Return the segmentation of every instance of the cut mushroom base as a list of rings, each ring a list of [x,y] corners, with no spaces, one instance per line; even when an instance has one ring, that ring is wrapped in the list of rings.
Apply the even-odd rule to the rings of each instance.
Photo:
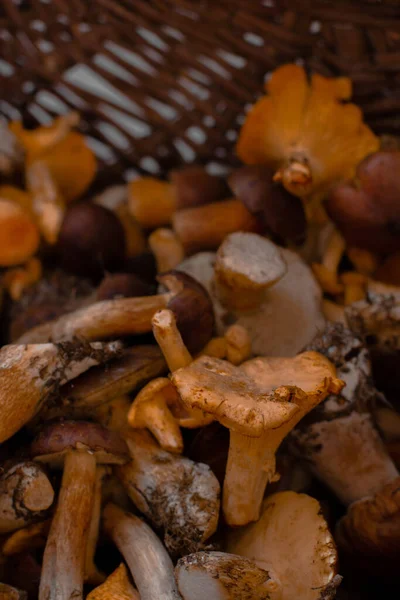
[[[116,468],[116,473],[135,505],[156,527],[164,531],[164,543],[168,551],[175,556],[196,551],[204,547],[204,542],[215,533],[218,524],[220,487],[216,478],[208,466],[194,462],[186,458],[170,454],[159,447],[146,431],[125,431],[125,438],[133,461]]]
[[[276,585],[276,589],[270,593],[271,600],[317,600],[333,598],[337,587],[340,583],[341,577],[337,575],[337,553],[333,538],[323,517],[319,503],[309,496],[288,491],[275,494],[267,498],[263,504],[261,516],[258,522],[236,530],[231,530],[228,534],[225,546],[227,551],[250,559],[259,567],[266,570]]]
[[[205,287],[212,298],[216,320],[217,335],[223,335],[228,326],[234,323],[241,325],[249,332],[253,352],[258,355],[277,356],[292,356],[301,351],[325,325],[325,319],[322,313],[322,292],[307,264],[295,253],[289,250],[279,248],[272,243],[255,234],[240,234],[254,241],[259,249],[256,256],[258,269],[254,266],[254,257],[250,252],[246,252],[246,243],[235,249],[236,263],[236,287],[224,288],[224,296],[220,299],[218,284],[215,284],[217,254],[209,252],[202,252],[184,260],[178,268],[193,277]],[[257,285],[259,304],[249,310],[230,309],[224,302],[236,307],[237,302],[238,282],[251,283],[253,270],[264,273],[262,283]],[[283,266],[279,269],[275,267],[270,274],[265,268],[265,262],[271,253],[265,250],[265,242],[272,247],[275,253],[279,252]],[[222,246],[226,251],[230,249],[229,239],[239,234],[232,234]],[[227,262],[229,256],[224,252],[223,264]],[[241,261],[237,259],[240,250]],[[243,294],[242,285],[238,291]],[[287,270],[285,275],[285,262]]]
[[[339,393],[344,383],[335,378],[335,368],[324,356],[309,351],[292,359],[260,358],[249,361],[240,367],[234,367],[225,361],[208,357],[201,357],[188,366],[173,373],[171,379],[185,405],[192,409],[199,409],[211,414],[226,427],[230,428],[230,445],[223,491],[223,508],[226,521],[231,525],[243,525],[258,519],[262,500],[267,483],[276,480],[275,454],[282,441],[304,415],[312,409],[330,393]],[[295,385],[297,378],[305,390]]]
[[[54,344],[10,345],[0,349],[0,411],[1,415],[0,432],[0,443],[9,438],[28,422],[38,412],[49,395],[60,385],[76,377],[94,365],[106,362],[117,355],[121,346],[117,343],[104,344],[99,342],[90,344],[84,342],[74,341],[68,343]]]
[[[203,600],[207,598],[214,600],[269,600],[274,597],[274,591],[276,591],[276,583],[265,570],[258,567],[252,561],[242,557],[221,552],[201,552],[186,556],[179,561],[175,571],[175,575],[179,590],[184,600]]]
[[[172,561],[161,542],[149,526],[136,516],[125,512],[115,505],[107,504],[103,512],[104,528],[107,533],[112,539],[124,557],[132,574],[140,595],[141,600],[154,600],[158,599],[169,600],[181,600],[175,581]]]

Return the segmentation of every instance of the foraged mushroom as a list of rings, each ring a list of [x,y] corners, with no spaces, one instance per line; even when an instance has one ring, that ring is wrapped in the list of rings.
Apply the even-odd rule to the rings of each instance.
[[[140,600],[154,600],[159,598],[165,600],[181,600],[175,581],[172,562],[166,550],[151,528],[140,519],[132,514],[125,512],[112,503],[106,505],[103,512],[104,527],[106,532],[114,542],[126,560],[140,595]]]
[[[266,570],[271,577],[270,584],[275,583],[275,588],[270,595],[271,600],[319,600],[333,598],[342,578],[337,573],[337,565],[338,557],[334,541],[317,500],[307,495],[288,491],[273,494],[266,499],[263,504],[261,516],[259,521],[244,528],[229,531],[225,547],[227,551],[250,559],[259,567]]]
[[[32,215],[19,205],[6,199],[0,198],[0,225],[1,229],[0,252],[0,267],[8,267],[21,264],[30,258],[37,252],[40,241],[40,237],[38,229],[33,219]]]
[[[160,273],[176,268],[181,263],[185,256],[184,248],[174,232],[170,229],[166,228],[160,228],[156,230],[149,236],[148,241],[150,247],[157,261],[157,271]]]
[[[104,344],[97,342],[92,344],[76,341],[71,342],[52,344],[13,345],[5,346],[0,349],[0,411],[1,415],[0,432],[0,443],[9,438],[32,418],[41,408],[46,399],[60,385],[76,377],[94,365],[100,364],[116,356],[121,346],[116,342]]]
[[[259,358],[249,361],[240,367],[234,367],[225,361],[205,356],[195,360],[192,364],[173,373],[171,379],[185,405],[192,409],[198,409],[208,413],[230,430],[230,445],[223,492],[223,508],[226,521],[231,525],[243,525],[258,518],[262,500],[267,483],[276,480],[275,454],[281,442],[302,417],[326,397],[330,393],[338,393],[344,383],[336,379],[334,366],[318,353],[310,352],[291,359]]]
[[[1,600],[27,600],[28,597],[27,592],[5,584],[0,583],[0,596]]]
[[[0,484],[0,534],[8,533],[24,527],[29,524],[46,517],[46,512],[52,505],[54,498],[54,490],[46,474],[41,466],[29,461],[23,461],[1,469]]]
[[[392,559],[397,564],[400,545],[400,476],[385,485],[375,494],[353,503],[349,508],[346,515],[337,523],[336,536],[339,546],[345,549],[347,553],[375,558]]]
[[[64,466],[62,482],[56,511],[53,518],[44,554],[39,596],[40,600],[54,600],[74,598],[78,600],[82,598],[86,550],[90,524],[94,506],[96,477],[96,464],[122,464],[129,459],[127,446],[118,435],[105,429],[101,425],[85,422],[66,421],[58,423],[52,423],[45,427],[32,444],[31,453],[36,460],[57,468]]]
[[[4,556],[11,556],[16,554],[20,554],[25,552],[29,552],[37,548],[44,548],[49,530],[50,529],[51,519],[49,519],[36,523],[34,523],[16,531],[8,537],[2,546],[1,551]]]
[[[222,552],[199,552],[184,557],[180,559],[175,569],[175,575],[179,590],[184,600],[202,600],[206,598],[217,600],[269,600],[275,597],[276,583],[270,576],[268,572],[254,564],[251,560],[235,555]]]
[[[208,466],[200,463],[196,463],[189,459],[171,454],[159,447],[150,434],[144,431],[129,431],[124,434],[132,458],[131,462],[116,468],[116,473],[133,502],[140,511],[158,530],[162,529],[164,542],[168,552],[174,556],[181,556],[189,552],[195,552],[203,548],[206,541],[216,530],[218,524],[220,487],[216,478]]]
[[[239,282],[257,287],[256,282],[251,283],[255,272],[259,274],[264,273],[264,298],[258,307],[247,310],[233,310],[224,305],[218,295],[220,289],[215,284],[217,255],[213,253],[199,253],[183,261],[179,268],[202,283],[212,298],[216,320],[216,327],[218,335],[222,336],[227,328],[234,323],[242,326],[249,332],[253,352],[258,355],[277,356],[293,356],[304,348],[326,324],[321,309],[322,293],[308,265],[294,252],[276,247],[271,242],[252,233],[236,233],[227,238],[222,246],[225,247],[223,265],[227,264],[230,259],[228,253],[235,247],[230,258],[234,259],[235,278],[229,294],[231,306],[236,304],[236,294],[240,294],[246,302],[248,288],[245,292]],[[274,263],[276,268],[280,264],[282,268],[273,270],[274,275],[268,279],[270,273],[268,260],[273,256],[281,256],[281,263],[277,257]],[[228,300],[225,287],[224,303]],[[273,284],[279,276],[279,271],[282,278]],[[247,251],[248,247],[253,248],[252,252]],[[241,244],[235,243],[236,238]],[[287,271],[285,275],[285,262]]]
[[[348,325],[354,334],[367,341],[372,337],[375,343],[388,349],[400,349],[400,298],[397,298],[392,295],[382,295],[369,293],[365,300],[361,300],[346,308],[345,314]]]
[[[122,562],[117,569],[108,577],[104,583],[90,592],[87,597],[87,600],[140,600],[139,594],[131,584],[125,565]]]

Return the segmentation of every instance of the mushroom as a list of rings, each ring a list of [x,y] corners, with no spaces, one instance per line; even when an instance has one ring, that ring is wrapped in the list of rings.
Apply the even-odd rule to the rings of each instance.
[[[178,556],[204,548],[204,544],[215,532],[218,524],[220,487],[216,478],[208,466],[167,452],[158,446],[150,434],[145,431],[125,431],[124,436],[129,448],[132,461],[116,468],[116,473],[135,505],[156,528],[163,531],[164,544],[171,555]]]
[[[199,253],[185,260],[178,268],[189,274],[203,284],[212,298],[215,313],[217,334],[222,336],[227,328],[234,323],[241,325],[249,332],[254,353],[259,355],[278,356],[293,356],[303,348],[325,325],[325,320],[321,311],[322,293],[310,269],[297,254],[288,250],[279,248],[269,241],[255,234],[238,232],[228,236],[216,254],[212,253]],[[215,284],[216,278],[229,281],[230,270],[226,266],[233,263],[235,277],[231,280],[232,288],[224,287],[222,302],[218,294],[222,286]],[[222,303],[228,303],[234,307],[241,299],[246,305],[248,295],[253,306],[251,310],[233,310]],[[258,307],[254,307],[258,296],[262,300]]]
[[[373,560],[377,558],[393,560],[396,566],[398,562],[400,533],[400,476],[385,485],[375,494],[353,503],[349,508],[346,515],[339,520],[336,529],[336,538],[339,544],[347,553],[366,556]]]
[[[96,464],[123,464],[129,458],[127,446],[118,435],[107,430],[100,425],[86,422],[65,421],[58,423],[52,423],[46,426],[32,444],[31,453],[36,460],[57,468],[64,466],[62,482],[56,511],[53,518],[44,554],[39,596],[39,600],[69,600],[72,596],[77,600],[82,598],[86,550],[90,524],[95,498]]]
[[[400,349],[400,299],[390,295],[370,294],[364,299],[346,308],[345,314],[348,325],[354,334],[367,341],[372,338],[377,345],[390,349]]]
[[[231,525],[243,525],[258,518],[262,500],[267,483],[276,480],[275,454],[283,439],[305,414],[325,398],[328,393],[339,393],[343,383],[335,377],[335,369],[329,361],[317,353],[308,352],[291,359],[258,357],[237,368],[223,360],[205,356],[197,359],[187,367],[180,369],[171,375],[171,379],[185,405],[192,409],[198,409],[210,414],[222,424],[230,429],[230,445],[223,491],[223,509],[226,522]],[[306,389],[298,387],[297,382]]]
[[[336,295],[342,293],[344,289],[343,283],[338,282],[338,267],[344,253],[346,245],[344,240],[340,233],[335,229],[333,229],[328,242],[324,251],[321,263],[313,263],[312,268],[315,275],[319,283],[324,291],[330,294]]]
[[[28,597],[27,592],[5,584],[0,583],[0,596],[1,600],[27,600]]]
[[[175,212],[184,208],[200,206],[225,198],[229,192],[223,179],[209,174],[202,166],[191,166],[170,172],[170,183],[149,177],[139,178],[129,183],[128,187],[129,195],[129,208],[131,213],[144,228],[154,228],[169,224]]]
[[[2,417],[0,425],[0,443],[9,438],[32,418],[40,409],[51,393],[64,383],[73,379],[92,366],[104,362],[117,355],[121,346],[116,342],[105,344],[96,342],[91,344],[75,341],[56,344],[49,344],[15,345],[5,346],[0,349],[0,413]]]
[[[160,273],[168,271],[175,268],[181,263],[185,256],[184,248],[174,232],[170,229],[166,228],[158,228],[148,237],[148,242],[151,250],[155,256],[157,264],[157,271]]]
[[[92,511],[87,536],[85,560],[84,573],[84,581],[92,585],[98,585],[104,582],[106,577],[103,573],[99,571],[94,561],[94,558],[99,535],[99,531],[101,515],[102,492],[103,480],[107,472],[106,467],[102,466],[97,466],[96,471],[96,475],[94,487]]]
[[[87,597],[87,600],[141,600],[139,595],[130,582],[125,564],[121,563],[117,569],[98,587],[90,592]]]
[[[222,552],[199,552],[184,557],[179,560],[175,570],[175,575],[179,590],[184,600],[202,600],[206,598],[214,600],[269,600],[274,597],[274,592],[276,588],[276,584],[267,571],[257,566],[251,560],[235,555]]]
[[[167,552],[157,536],[142,520],[130,513],[125,512],[115,505],[110,503],[104,508],[103,515],[104,527],[106,532],[114,542],[126,560],[140,595],[141,600],[154,600],[159,598],[165,600],[180,600],[180,596],[176,586],[172,562]]]
[[[2,469],[2,473],[0,477],[0,534],[12,532],[45,517],[54,500],[54,490],[46,474],[41,466],[29,461],[22,461]]]
[[[270,596],[271,600],[319,600],[333,598],[342,578],[337,573],[337,564],[338,558],[334,541],[317,500],[305,494],[300,494],[290,491],[275,493],[266,499],[263,504],[261,516],[259,521],[244,528],[229,531],[225,547],[227,551],[250,559],[259,567],[267,571],[271,577],[270,584],[275,583],[275,587]]]
[[[148,381],[162,374],[166,369],[165,362],[158,348],[151,346],[137,346],[122,350],[118,357],[108,363],[106,368],[94,367],[59,389],[55,401],[41,411],[41,416],[48,420],[55,417],[80,418],[96,413],[100,406],[109,402],[115,398],[135,391]]]
[[[69,340],[78,335],[88,340],[109,338],[144,333],[151,330],[151,319],[157,310],[167,307],[174,311],[178,317],[178,323],[188,347],[198,351],[205,345],[212,335],[214,320],[211,302],[206,292],[200,284],[187,275],[176,272],[171,272],[160,277],[161,283],[170,290],[163,294],[148,297],[132,298],[126,298],[97,302],[32,329],[19,338],[18,343],[40,343],[51,340],[56,341]]]
[[[16,531],[9,536],[1,547],[1,551],[4,556],[11,556],[13,555],[31,551],[37,548],[42,548],[45,546],[47,537],[50,527],[51,519],[47,519],[47,520],[34,523]]]
[[[135,275],[131,273],[107,273],[98,287],[96,295],[97,300],[110,300],[118,298],[124,298],[146,296],[150,295],[153,291],[152,286]]]
[[[23,146],[15,135],[11,130],[4,119],[0,118],[0,174],[2,178],[7,178],[11,176],[22,167],[24,156]]]
[[[331,488],[339,498],[346,505],[376,492],[384,485],[397,477],[397,471],[374,425],[370,412],[372,405],[380,400],[379,393],[374,386],[371,379],[371,367],[368,353],[361,340],[341,325],[331,325],[308,347],[323,354],[333,362],[337,369],[337,375],[347,383],[340,395],[327,397],[319,406],[312,421],[303,425],[292,434],[295,447],[316,476]]]
[[[38,229],[31,214],[21,206],[14,202],[0,197],[0,225],[1,229],[0,252],[0,267],[8,267],[18,265],[25,262],[37,252],[40,242],[40,237]]]

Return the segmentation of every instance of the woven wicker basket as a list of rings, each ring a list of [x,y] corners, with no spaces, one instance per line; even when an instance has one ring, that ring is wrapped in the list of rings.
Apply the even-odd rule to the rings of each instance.
[[[82,114],[81,129],[87,134],[103,163],[99,173],[107,179],[122,172],[130,177],[132,169],[163,175],[171,166],[195,160],[202,163],[231,164],[235,162],[233,147],[246,108],[261,92],[264,79],[280,63],[296,61],[324,74],[349,74],[353,80],[355,101],[363,107],[368,123],[378,132],[395,133],[400,131],[400,0],[139,0],[0,0],[0,113],[11,119],[22,113],[26,124],[45,122],[58,113],[74,108]]]

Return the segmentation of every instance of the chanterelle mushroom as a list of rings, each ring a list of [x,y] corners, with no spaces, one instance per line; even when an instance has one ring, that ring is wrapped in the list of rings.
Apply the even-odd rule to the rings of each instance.
[[[130,582],[125,564],[121,563],[117,569],[109,576],[105,582],[95,589],[87,596],[87,600],[140,600],[139,595]]]
[[[213,302],[218,335],[222,335],[228,326],[235,322],[248,330],[251,338],[253,352],[258,355],[277,356],[292,356],[299,352],[325,326],[325,320],[321,311],[322,293],[308,265],[295,253],[289,250],[279,248],[270,241],[256,234],[250,233],[234,233],[227,237],[216,253],[202,252],[184,260],[178,268],[198,280],[209,292]]]
[[[204,547],[204,543],[215,532],[218,523],[220,486],[215,476],[207,465],[194,462],[187,458],[171,454],[160,448],[147,431],[128,431],[124,434],[133,461],[116,468],[116,472],[133,502],[157,529],[162,529],[164,534],[164,543],[168,551],[175,556],[196,551]]]
[[[205,356],[195,360],[192,364],[173,373],[171,378],[186,406],[212,414],[214,418],[230,430],[230,445],[223,491],[223,508],[226,521],[231,525],[243,525],[258,518],[262,500],[267,483],[276,479],[275,453],[284,438],[304,415],[331,393],[338,393],[344,384],[335,378],[335,367],[320,354],[313,352],[300,355],[292,359],[260,358],[251,360],[237,368],[222,360]],[[305,390],[295,385],[298,380]]]
[[[261,518],[258,522],[228,533],[226,547],[227,551],[248,558],[261,568],[266,570],[275,584],[275,588],[270,594],[271,600],[320,600],[333,598],[337,587],[340,583],[341,577],[337,575],[337,553],[333,538],[323,517],[319,503],[308,495],[285,491],[270,496],[263,503]]]
[[[268,572],[254,564],[251,560],[238,556],[221,552],[199,552],[180,559],[175,570],[175,575],[179,590],[184,600],[202,600],[206,598],[214,600],[270,600],[276,587],[275,581],[271,579]]]
[[[36,460],[58,468],[64,464],[62,483],[56,511],[51,526],[44,554],[39,596],[39,600],[78,600],[82,599],[86,547],[94,501],[96,478],[96,464],[121,464],[127,461],[129,457],[127,446],[117,434],[109,431],[100,425],[86,422],[65,421],[60,423],[50,423],[33,442],[31,451]]]
[[[60,385],[76,377],[94,365],[103,363],[115,356],[120,351],[120,345],[116,343],[102,344],[76,341],[59,344],[47,344],[15,345],[5,346],[0,349],[0,443],[9,438],[22,427],[37,413],[48,396]]]

